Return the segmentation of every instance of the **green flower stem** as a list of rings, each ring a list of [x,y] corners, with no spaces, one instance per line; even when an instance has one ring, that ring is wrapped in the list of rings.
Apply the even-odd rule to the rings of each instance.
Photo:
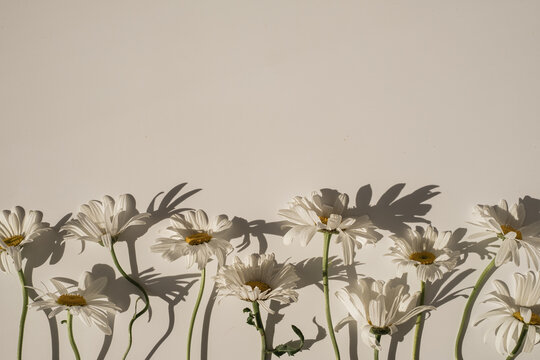
[[[376,347],[374,350],[374,360],[379,360],[379,351]],[[376,342],[380,344],[380,340],[382,335],[378,335],[374,336],[376,337]]]
[[[22,359],[23,342],[24,334],[25,323],[27,314],[28,306],[28,294],[26,286],[24,274],[22,270],[19,270],[18,273],[19,278],[22,288],[22,309],[20,318],[19,331],[18,345],[17,352],[17,359],[20,360]]]
[[[187,360],[190,360],[191,352],[191,343],[194,324],[199,307],[204,290],[205,282],[205,275],[206,271],[204,267],[201,272],[201,276],[200,287],[198,295],[192,315],[188,333],[187,346]]]
[[[511,360],[516,358],[522,346],[527,334],[529,325],[528,324],[524,324],[517,343],[513,350],[512,351],[509,355],[506,360]]]
[[[80,355],[76,344],[74,339],[72,325],[72,321],[73,317],[69,310],[67,312],[67,317],[68,335],[70,343],[74,353],[75,357],[76,360],[80,360]]]
[[[255,315],[256,323],[256,327],[260,334],[261,338],[261,360],[265,360],[267,351],[266,344],[266,340],[264,326],[261,317],[259,308],[259,304],[255,301],[253,303],[252,301],[253,313],[254,317]]]
[[[131,320],[128,327],[129,337],[128,346],[121,360],[125,360],[129,352],[132,345],[132,331],[133,325],[136,319],[143,315],[144,313],[148,311],[149,307],[149,298],[147,293],[143,287],[137,282],[129,276],[127,274],[120,265],[116,256],[114,248],[114,242],[110,249],[113,261],[117,269],[122,275],[123,277],[140,290],[143,296],[145,303],[145,305],[143,309],[135,314]]]
[[[493,259],[487,266],[482,273],[476,283],[470,295],[465,307],[456,340],[455,349],[455,360],[462,360],[462,346],[466,330],[474,303],[485,283],[492,273],[492,270],[495,266],[495,259]]]
[[[328,232],[324,232],[324,242],[322,264],[323,285],[324,291],[327,326],[333,346],[336,360],[340,360],[340,355],[338,345],[336,341],[331,315],[330,308],[329,293],[328,270],[328,255],[330,243],[330,239],[333,233]]]
[[[413,344],[413,360],[419,360],[420,351],[419,346],[420,348],[420,343],[423,329],[424,319],[424,312],[418,314],[416,319],[416,323],[415,334]],[[421,280],[421,288],[417,306],[424,305],[425,293],[425,282]]]

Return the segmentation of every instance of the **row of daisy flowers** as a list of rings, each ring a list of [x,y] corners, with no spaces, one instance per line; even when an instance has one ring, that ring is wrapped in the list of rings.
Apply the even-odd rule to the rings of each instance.
[[[331,313],[329,275],[331,264],[329,260],[330,244],[342,245],[344,264],[352,265],[357,251],[367,244],[374,244],[382,237],[367,215],[357,216],[348,208],[348,195],[337,193],[333,196],[314,191],[309,197],[296,197],[279,214],[287,220],[283,243],[290,244],[294,241],[306,246],[319,232],[322,239],[322,260],[321,269],[327,327],[336,360],[342,359],[334,333],[351,321],[358,323],[362,340],[373,349],[375,360],[379,357],[382,336],[394,334],[400,325],[416,317],[412,359],[419,359],[421,338],[425,313],[436,308],[431,304],[425,304],[425,295],[431,285],[456,268],[465,256],[450,245],[451,231],[441,232],[430,225],[390,236],[394,242],[388,254],[397,266],[397,276],[413,272],[418,280],[419,291],[409,293],[409,287],[396,278],[385,282],[367,277],[350,280],[350,284],[334,293],[350,314],[334,326]],[[210,220],[204,210],[191,210],[171,216],[166,236],[157,239],[151,250],[171,262],[184,257],[188,268],[196,264],[200,272],[199,290],[189,325],[185,359],[191,359],[191,340],[206,281],[206,267],[211,258],[217,258],[218,268],[214,278],[219,298],[234,296],[252,305],[243,310],[247,317],[247,323],[258,331],[261,341],[261,360],[270,355],[294,355],[304,347],[304,337],[299,327],[291,326],[299,340],[275,346],[268,343],[262,319],[261,308],[272,314],[268,301],[273,300],[286,304],[298,301],[297,284],[299,279],[293,264],[278,263],[273,254],[252,254],[244,260],[236,257],[231,265],[226,265],[226,257],[233,252],[233,245],[222,235],[232,227],[232,222],[224,214]],[[11,211],[5,210],[0,221],[0,270],[18,275],[22,286],[23,303],[19,328],[18,360],[22,359],[24,327],[28,307],[49,311],[49,318],[65,312],[67,316],[68,337],[76,359],[81,358],[73,334],[73,316],[87,325],[93,324],[106,334],[111,334],[112,315],[120,309],[103,294],[106,284],[106,278],[94,279],[87,271],[82,274],[77,286],[51,278],[50,288],[34,289],[40,294],[29,306],[26,280],[23,270],[24,245],[36,239],[48,230],[40,212],[30,210],[27,215],[20,206]],[[481,290],[495,269],[510,261],[520,265],[520,249],[525,253],[528,264],[538,270],[540,255],[540,221],[524,226],[525,210],[522,201],[509,208],[505,200],[494,206],[480,205],[474,208],[479,221],[473,224],[484,230],[473,237],[501,239],[497,254],[482,273],[468,299],[456,338],[455,357],[462,360],[462,344],[474,304]],[[144,304],[141,310],[135,310],[128,327],[128,345],[122,358],[127,359],[133,340],[132,331],[135,321],[149,310],[150,302],[145,287],[124,271],[117,257],[116,248],[129,227],[146,224],[151,214],[138,212],[129,196],[123,195],[116,200],[106,195],[102,201],[93,200],[81,206],[76,216],[62,227],[67,238],[96,243],[107,250],[118,272],[137,289]],[[521,351],[529,352],[540,339],[540,273],[531,271],[525,275],[516,273],[516,290],[513,297],[506,283],[499,280],[493,282],[496,289],[486,301],[498,306],[481,317],[477,321],[495,317],[496,349],[511,360]]]

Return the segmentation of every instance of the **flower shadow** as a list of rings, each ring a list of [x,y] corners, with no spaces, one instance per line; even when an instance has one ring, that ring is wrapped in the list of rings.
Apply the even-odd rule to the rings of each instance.
[[[525,208],[526,214],[525,223],[524,221],[524,226],[529,225],[535,222],[540,221],[540,199],[535,198],[531,198],[533,197],[526,195],[522,200],[523,203]]]
[[[267,222],[264,220],[255,220],[249,221],[244,218],[239,217],[235,217],[231,220],[233,224],[229,230],[225,231],[224,237],[230,239],[241,238],[242,242],[236,246],[236,251],[241,252],[247,249],[253,242],[253,238],[256,239],[259,245],[259,253],[264,254],[268,249],[268,241],[266,235],[283,236],[286,231],[282,228],[286,223],[285,221]]]
[[[62,257],[64,252],[65,246],[63,239],[64,232],[59,229],[69,220],[72,214],[70,213],[64,216],[53,226],[33,241],[24,246],[23,251],[23,257],[27,259],[24,269],[24,272],[27,286],[33,287],[33,273],[35,269],[43,265],[47,262],[52,265],[57,263]],[[52,360],[59,360],[59,340],[58,327],[56,319],[47,317],[52,310],[43,310],[46,316],[48,321],[51,338],[51,356]],[[29,297],[33,302],[38,295],[34,289],[30,288],[28,290]]]
[[[322,257],[313,257],[311,258],[305,259],[299,262],[294,265],[297,274],[300,278],[296,288],[300,289],[309,286],[315,285],[323,293],[322,276]],[[330,256],[328,260],[329,262],[329,280],[334,281],[340,281],[350,283],[351,281],[351,275],[350,271],[363,264],[358,262],[350,265],[344,265],[343,260],[337,256]]]
[[[359,188],[356,195],[355,202],[356,206],[348,211],[352,215],[359,216],[367,214],[375,226],[380,229],[389,231],[400,236],[408,227],[407,223],[429,223],[431,222],[423,217],[429,212],[432,206],[424,202],[441,193],[433,190],[438,188],[438,185],[430,185],[424,186],[406,195],[399,197],[406,184],[404,183],[399,183],[390,187],[379,199],[375,205],[371,205],[373,195],[373,191],[370,184],[365,185]]]

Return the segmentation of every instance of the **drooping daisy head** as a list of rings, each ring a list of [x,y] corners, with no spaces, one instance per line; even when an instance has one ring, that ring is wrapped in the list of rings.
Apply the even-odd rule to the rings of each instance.
[[[529,266],[533,263],[536,269],[540,269],[540,238],[538,237],[540,233],[540,221],[524,226],[525,216],[526,218],[525,206],[521,200],[516,204],[509,208],[506,200],[501,200],[498,205],[491,206],[485,205],[477,205],[474,210],[478,220],[472,224],[484,229],[482,231],[472,236],[479,237],[483,236],[502,239],[502,243],[495,257],[495,265],[498,266],[511,261],[515,263],[519,266],[520,260],[519,249],[523,248],[525,252]]]
[[[375,335],[381,335],[392,334],[397,331],[397,326],[424,311],[436,309],[432,306],[416,306],[419,291],[411,295],[408,292],[408,286],[397,282],[401,279],[391,280],[387,282],[381,281],[377,281],[371,278],[364,278],[358,280],[356,284],[350,285],[337,291],[336,295],[340,301],[344,304],[349,313],[349,315],[337,324],[336,329],[340,329],[342,326],[351,321],[356,321],[360,327],[362,340],[369,346],[375,349],[380,349],[380,344],[376,339]]]
[[[436,228],[428,225],[424,231],[420,231],[409,229],[405,232],[403,236],[390,236],[394,241],[394,245],[390,249],[390,253],[386,254],[394,258],[392,262],[396,263],[398,268],[398,277],[408,271],[414,271],[420,281],[426,282],[427,281],[432,282],[438,279],[441,279],[444,274],[452,270],[456,265],[460,256],[458,252],[449,248],[449,240],[453,234],[450,231],[439,233]]]
[[[4,272],[16,272],[22,269],[22,261],[21,250],[24,245],[32,241],[49,228],[42,221],[42,212],[30,210],[27,215],[22,207],[18,206],[11,210],[4,210],[0,219],[0,270]]]
[[[50,309],[49,318],[51,318],[63,311],[69,311],[73,316],[78,318],[87,326],[93,324],[106,334],[110,335],[112,333],[108,315],[120,310],[116,305],[108,300],[107,296],[101,294],[108,280],[104,277],[93,280],[90,273],[86,272],[82,274],[77,287],[71,286],[66,287],[62,282],[55,279],[50,280],[53,290],[45,289],[45,291],[38,289],[34,289],[42,294],[28,306],[39,310]]]
[[[151,215],[147,213],[139,213],[135,207],[135,201],[133,197],[127,194],[119,196],[117,202],[110,196],[104,196],[102,201],[92,200],[87,204],[82,204],[76,216],[61,228],[68,232],[68,237],[83,241],[89,241],[98,243],[103,246],[110,248],[113,243],[119,240],[120,236],[129,226],[145,224],[145,219]]]
[[[494,332],[496,350],[503,355],[507,355],[512,351],[516,344],[523,328],[524,324],[528,324],[528,330],[524,342],[522,351],[527,352],[532,352],[534,345],[540,341],[540,273],[531,271],[525,275],[518,273],[514,274],[515,284],[515,288],[514,295],[512,295],[506,283],[499,280],[493,282],[495,289],[484,302],[495,304],[496,307],[482,315],[477,320],[475,326],[486,319],[491,319],[490,324],[490,328],[486,333],[485,339]]]
[[[347,217],[348,201],[348,195],[336,192],[313,192],[310,197],[304,197],[296,196],[289,204],[289,209],[280,209],[278,213],[290,222],[288,231],[284,236],[283,240],[285,244],[290,244],[296,238],[302,246],[306,246],[317,232],[336,233],[335,242],[342,244],[345,264],[351,264],[354,256],[354,247],[360,248],[367,243],[375,243],[379,236],[367,214],[360,217]]]
[[[298,293],[294,290],[299,279],[292,264],[278,264],[275,258],[274,254],[253,254],[242,261],[236,256],[233,264],[221,267],[215,279],[219,297],[236,296],[242,300],[252,302],[256,301],[269,312],[273,313],[264,302],[266,300],[276,300],[283,304],[294,302],[298,300]]]
[[[165,237],[157,239],[155,244],[151,246],[151,250],[157,253],[161,253],[164,258],[170,261],[173,261],[181,257],[185,257],[189,268],[196,262],[200,271],[204,268],[208,262],[211,256],[215,255],[218,261],[219,265],[223,265],[227,254],[233,249],[232,245],[226,240],[219,236],[233,225],[226,215],[216,216],[211,223],[206,213],[202,210],[197,210],[174,215],[170,218],[171,224],[167,229],[170,233],[169,237]]]

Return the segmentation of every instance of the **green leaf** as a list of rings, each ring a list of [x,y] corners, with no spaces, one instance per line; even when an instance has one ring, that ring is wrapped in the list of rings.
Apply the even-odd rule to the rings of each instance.
[[[279,345],[272,350],[272,353],[278,357],[280,357],[285,354],[288,354],[289,356],[293,356],[297,353],[303,348],[305,339],[303,334],[299,328],[293,325],[291,327],[295,334],[299,337],[300,341],[290,341],[284,344]]]
[[[243,310],[244,313],[248,313],[249,314],[246,321],[247,324],[251,325],[256,327],[256,325],[254,321],[254,316],[251,310],[252,309],[245,307]]]

